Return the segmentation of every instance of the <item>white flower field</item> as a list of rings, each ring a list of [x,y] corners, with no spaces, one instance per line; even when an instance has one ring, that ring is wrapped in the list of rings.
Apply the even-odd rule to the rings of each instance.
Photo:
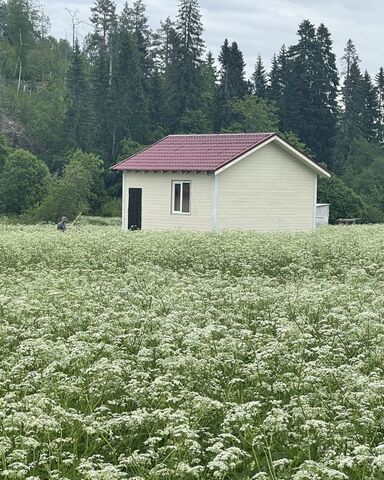
[[[168,480],[210,479],[229,480],[384,480],[384,226],[329,227],[312,234],[278,234],[226,233],[220,234],[121,232],[118,227],[78,226],[61,235],[53,226],[20,226],[0,225],[0,472],[3,479]]]

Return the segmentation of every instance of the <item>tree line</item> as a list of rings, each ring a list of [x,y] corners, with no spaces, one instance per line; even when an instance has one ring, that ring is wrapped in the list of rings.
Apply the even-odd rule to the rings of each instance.
[[[198,0],[180,0],[177,17],[164,19],[156,31],[150,28],[145,5],[142,0],[126,3],[119,13],[113,0],[96,0],[90,11],[91,30],[81,45],[77,37],[76,20],[73,16],[73,36],[70,41],[49,36],[49,20],[42,9],[31,0],[0,0],[0,128],[6,135],[0,142],[0,212],[13,213],[34,212],[47,219],[58,213],[54,205],[60,204],[58,191],[68,182],[76,183],[70,177],[83,168],[88,171],[88,194],[80,198],[78,207],[105,214],[116,214],[120,190],[119,177],[107,170],[113,163],[170,133],[196,133],[278,131],[289,141],[335,173],[331,180],[319,182],[319,200],[332,203],[332,219],[342,216],[356,216],[368,221],[384,221],[384,68],[373,76],[361,70],[359,57],[352,40],[348,40],[342,60],[343,70],[338,70],[330,31],[322,24],[316,26],[306,19],[298,26],[296,44],[282,47],[274,56],[268,71],[259,55],[251,78],[246,78],[244,57],[237,42],[224,39],[216,60],[203,41],[203,26]],[[47,178],[46,186],[21,202],[10,201],[9,182],[17,177],[20,188],[14,187],[16,197],[20,189],[28,155],[28,165],[35,164],[44,170]],[[21,172],[15,177],[15,169]]]

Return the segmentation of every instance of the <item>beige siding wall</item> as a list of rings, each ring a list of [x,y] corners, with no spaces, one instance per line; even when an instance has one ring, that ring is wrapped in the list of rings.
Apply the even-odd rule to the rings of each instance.
[[[128,222],[129,188],[142,188],[142,229],[176,229],[211,230],[211,220],[212,176],[204,173],[195,174],[147,173],[137,173],[127,171],[123,173],[123,228],[127,230]],[[187,180],[191,182],[191,214],[171,214],[172,180]]]
[[[304,230],[310,230],[314,228],[316,197],[316,174],[290,154],[277,145],[271,143],[218,174],[217,179],[217,205],[216,224],[218,229],[254,229],[262,231]]]

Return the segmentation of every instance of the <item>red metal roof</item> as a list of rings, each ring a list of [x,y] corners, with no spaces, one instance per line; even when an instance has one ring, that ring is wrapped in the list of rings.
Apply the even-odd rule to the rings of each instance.
[[[167,171],[215,171],[241,155],[275,135],[275,133],[242,133],[239,134],[170,135],[112,167],[115,170]]]

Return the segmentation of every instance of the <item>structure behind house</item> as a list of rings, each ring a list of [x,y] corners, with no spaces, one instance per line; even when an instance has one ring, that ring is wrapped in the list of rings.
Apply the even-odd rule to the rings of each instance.
[[[112,169],[123,172],[122,213],[122,228],[214,230],[235,229],[269,231],[309,231],[315,228],[316,222],[317,176],[330,177],[327,171],[292,146],[275,133],[248,133],[240,134],[171,135],[115,165]]]
[[[329,221],[329,214],[330,204],[326,203],[319,203],[317,204],[316,213],[316,226],[327,225],[328,225]]]

